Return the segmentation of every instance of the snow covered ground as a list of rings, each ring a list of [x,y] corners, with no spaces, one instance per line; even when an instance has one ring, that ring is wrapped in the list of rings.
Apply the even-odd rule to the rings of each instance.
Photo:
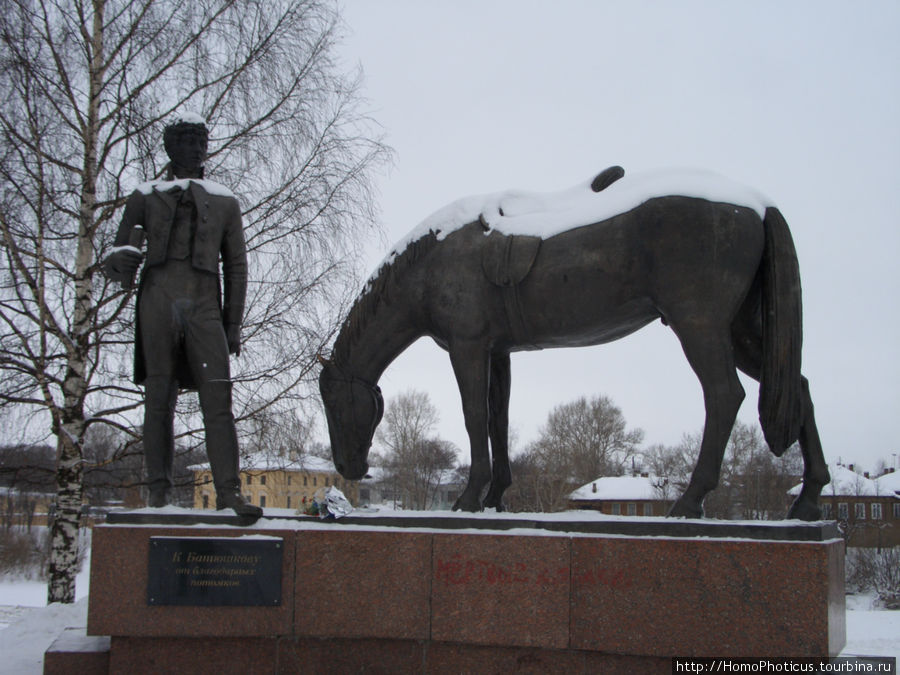
[[[86,559],[83,569],[76,578],[76,603],[67,605],[56,603],[48,607],[46,603],[47,587],[45,582],[4,577],[0,577],[0,656],[0,673],[14,675],[39,674],[43,673],[43,653],[66,627],[85,627],[86,623],[89,583],[89,559]]]
[[[46,606],[46,586],[43,582],[0,578],[0,673],[14,675],[42,674],[44,652],[65,627],[82,627],[86,626],[89,560],[76,581],[76,604]],[[887,611],[874,609],[874,598],[870,595],[847,596],[847,645],[841,655],[886,656],[900,658],[900,611]]]
[[[874,595],[847,596],[847,645],[841,655],[857,655],[895,657],[900,663],[900,611],[893,611],[873,609],[875,602]]]

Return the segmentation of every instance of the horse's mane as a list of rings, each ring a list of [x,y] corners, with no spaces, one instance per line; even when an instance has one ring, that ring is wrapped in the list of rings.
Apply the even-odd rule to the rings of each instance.
[[[342,325],[334,344],[332,352],[332,360],[337,363],[346,362],[353,345],[364,331],[369,321],[375,316],[381,303],[389,301],[390,290],[403,273],[434,248],[440,242],[432,230],[426,235],[412,242],[400,253],[382,265],[355,302]]]

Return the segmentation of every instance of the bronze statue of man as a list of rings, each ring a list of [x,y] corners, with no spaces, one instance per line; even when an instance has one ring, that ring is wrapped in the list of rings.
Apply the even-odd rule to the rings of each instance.
[[[164,146],[171,161],[167,180],[142,184],[128,198],[113,250],[104,266],[109,277],[128,286],[145,256],[140,252],[141,230],[146,234],[146,258],[141,275],[137,299],[134,380],[145,387],[144,437],[143,441],[150,507],[166,506],[172,484],[174,449],[173,420],[178,389],[197,389],[204,422],[207,452],[217,496],[216,509],[232,508],[238,515],[260,516],[263,510],[247,502],[240,493],[238,442],[233,414],[229,354],[239,355],[241,326],[247,285],[247,260],[240,208],[236,198],[225,187],[203,179],[209,134],[203,118],[189,113],[176,118],[164,131]],[[219,261],[224,282],[220,287]]]

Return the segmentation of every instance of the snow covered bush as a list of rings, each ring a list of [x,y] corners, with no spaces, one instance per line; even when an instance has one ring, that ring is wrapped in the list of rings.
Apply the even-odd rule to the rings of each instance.
[[[849,592],[857,592],[874,591],[885,609],[900,609],[900,546],[878,550],[870,548],[848,548],[846,558],[846,587]]]
[[[28,579],[41,578],[46,560],[46,543],[43,528],[37,528],[30,532],[15,527],[8,529],[4,528],[0,533],[0,576],[16,576]]]
[[[0,528],[0,577],[13,577],[28,580],[46,580],[49,551],[48,530],[44,527],[34,527],[29,531],[22,527]],[[80,571],[90,546],[90,530],[82,530],[78,547],[77,570]]]

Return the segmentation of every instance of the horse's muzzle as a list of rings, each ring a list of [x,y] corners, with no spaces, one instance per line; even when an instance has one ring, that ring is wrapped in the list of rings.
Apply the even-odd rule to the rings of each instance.
[[[360,463],[348,463],[340,461],[335,464],[337,470],[346,480],[360,480],[366,476],[369,468],[368,463],[364,461]]]

